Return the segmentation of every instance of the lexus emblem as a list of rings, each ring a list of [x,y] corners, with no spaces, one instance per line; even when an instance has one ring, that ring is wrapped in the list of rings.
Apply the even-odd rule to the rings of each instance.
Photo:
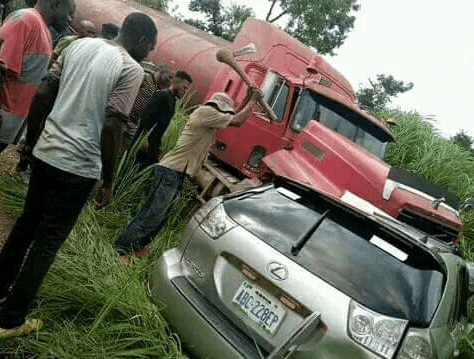
[[[288,271],[287,267],[280,263],[276,262],[270,262],[267,266],[267,270],[272,278],[279,281],[282,281],[288,278]]]

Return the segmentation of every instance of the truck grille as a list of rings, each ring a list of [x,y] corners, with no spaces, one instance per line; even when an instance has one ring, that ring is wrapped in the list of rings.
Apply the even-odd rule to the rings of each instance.
[[[423,231],[428,234],[433,236],[442,241],[447,243],[454,242],[458,239],[459,232],[455,229],[438,222],[432,220],[422,216],[408,209],[403,209],[400,213],[397,219],[404,223],[408,224],[414,227]]]

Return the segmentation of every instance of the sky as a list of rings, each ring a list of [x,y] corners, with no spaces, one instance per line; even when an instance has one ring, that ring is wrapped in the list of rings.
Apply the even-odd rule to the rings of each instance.
[[[395,79],[414,84],[414,88],[393,100],[391,106],[404,111],[415,111],[424,116],[434,118],[434,125],[444,137],[450,137],[462,130],[474,138],[474,111],[469,108],[474,102],[474,0],[435,1],[431,0],[359,0],[361,9],[353,14],[356,16],[354,27],[341,47],[335,50],[337,56],[324,56],[327,60],[349,80],[355,90],[362,86],[368,86],[369,78],[375,80],[377,74],[392,74]],[[270,1],[240,0],[223,0],[224,4],[234,3],[248,6],[254,9],[257,18],[264,19],[270,5]],[[178,6],[177,11],[187,15],[191,13],[186,12],[189,1],[173,0],[174,5]]]

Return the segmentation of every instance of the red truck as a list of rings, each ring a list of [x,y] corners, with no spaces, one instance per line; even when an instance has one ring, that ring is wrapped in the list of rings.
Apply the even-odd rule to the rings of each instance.
[[[350,203],[355,201],[375,207],[448,243],[456,243],[462,228],[462,222],[457,208],[459,204],[438,187],[430,185],[420,178],[399,168],[390,166],[381,160],[388,145],[395,138],[386,124],[357,107],[355,93],[347,79],[318,54],[274,25],[254,18],[248,18],[232,43],[215,37],[174,19],[168,15],[126,0],[77,0],[77,20],[88,19],[100,28],[101,24],[109,22],[120,24],[128,13],[141,10],[155,19],[158,29],[158,43],[150,57],[151,61],[187,71],[191,74],[198,101],[204,101],[217,91],[226,92],[239,104],[248,92],[244,76],[261,89],[276,118],[272,119],[264,109],[257,106],[252,116],[240,127],[230,127],[216,131],[215,141],[210,150],[210,161],[205,166],[211,174],[210,180],[203,184],[203,192],[216,193],[222,186],[232,190],[239,187],[242,181],[257,184],[268,180],[275,175],[284,176],[308,184],[317,189],[341,198]],[[245,75],[241,75],[228,65],[216,60],[216,55],[223,47],[235,52],[249,44],[255,47],[256,52],[239,56],[234,59]]]

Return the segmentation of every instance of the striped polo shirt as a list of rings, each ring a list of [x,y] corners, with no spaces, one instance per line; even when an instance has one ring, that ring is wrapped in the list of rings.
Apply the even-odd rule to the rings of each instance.
[[[33,97],[39,87],[42,78],[46,75],[53,49],[50,32],[39,11],[34,8],[20,9],[10,15],[0,29],[0,61],[4,63],[7,69],[7,74],[1,90],[2,124],[0,128],[0,143],[12,143],[21,127],[24,119],[27,115]]]

